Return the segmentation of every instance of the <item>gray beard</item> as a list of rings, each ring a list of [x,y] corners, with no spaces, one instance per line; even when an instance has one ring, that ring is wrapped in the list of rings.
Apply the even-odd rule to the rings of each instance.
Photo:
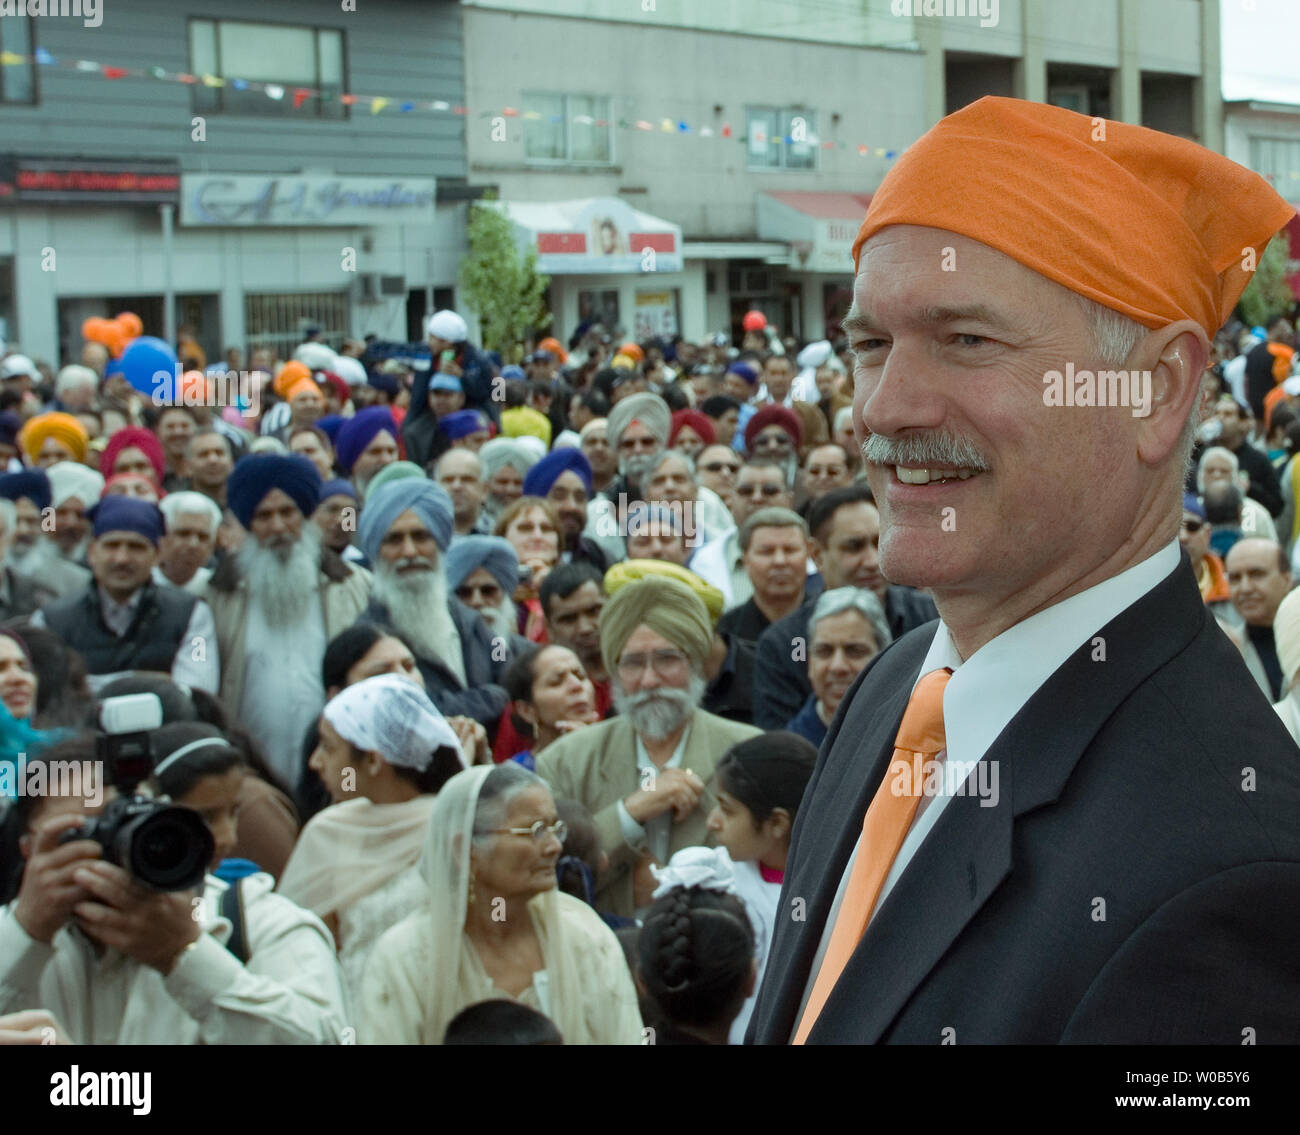
[[[435,570],[400,573],[391,565],[382,560],[373,567],[372,596],[387,608],[391,625],[408,644],[417,657],[445,662],[450,645],[460,640],[449,610],[446,577],[440,566]]]
[[[237,553],[237,566],[240,576],[246,583],[251,600],[260,603],[267,625],[273,627],[288,627],[302,623],[317,597],[320,570],[321,540],[318,529],[313,524],[303,523],[298,539],[286,555],[276,549],[263,547],[254,537],[245,538]]]
[[[635,732],[653,741],[664,741],[683,726],[700,704],[707,687],[703,677],[692,673],[687,690],[665,687],[626,695],[616,677],[611,686],[614,707],[618,714],[628,719]]]
[[[509,596],[505,596],[499,606],[487,608],[479,613],[494,635],[500,636],[509,641],[509,637],[518,633],[518,618],[517,609],[513,601]]]
[[[644,478],[648,476],[662,455],[662,451],[652,454],[638,454],[627,456],[619,456],[619,472],[626,479],[639,486]]]
[[[5,564],[21,575],[32,577],[38,576],[57,554],[56,549],[44,537],[38,537],[31,547],[24,551],[12,548],[4,560]]]

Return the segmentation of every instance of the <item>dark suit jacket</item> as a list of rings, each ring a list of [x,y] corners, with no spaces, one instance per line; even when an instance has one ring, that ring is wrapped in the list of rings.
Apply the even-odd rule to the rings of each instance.
[[[754,723],[765,730],[782,730],[800,710],[812,692],[807,670],[808,622],[821,590],[820,585],[796,611],[770,625],[758,635],[755,668],[755,708]],[[926,624],[938,615],[932,599],[913,588],[890,585],[886,591],[885,612],[892,635],[896,640],[908,631]],[[805,649],[796,652],[792,645],[801,640]]]
[[[1177,571],[1101,630],[1106,660],[1093,661],[1095,639],[1078,650],[1033,696],[987,751],[1000,769],[1000,803],[984,809],[975,795],[954,797],[874,917],[808,1038],[810,1043],[1196,1043],[1241,1044],[1248,1029],[1259,1042],[1300,1042],[1300,753],[1204,605],[1185,552]],[[874,659],[841,705],[798,813],[773,944],[747,1040],[787,1043],[832,901],[872,797],[890,761],[894,737],[935,628],[915,630]]]

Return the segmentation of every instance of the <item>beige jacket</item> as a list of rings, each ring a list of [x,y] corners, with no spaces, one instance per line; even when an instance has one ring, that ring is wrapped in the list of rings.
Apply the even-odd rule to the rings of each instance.
[[[616,805],[640,788],[633,728],[627,718],[617,718],[576,731],[551,743],[536,759],[536,772],[550,785],[555,797],[576,799],[593,813],[601,846],[609,858],[609,867],[597,883],[596,906],[601,911],[630,917],[634,912],[633,873],[642,851],[625,840]],[[681,767],[694,771],[708,785],[719,760],[732,745],[763,732],[756,728],[695,710]],[[707,787],[696,809],[672,829],[669,856],[683,848],[709,843],[705,820],[717,801]]]
[[[216,626],[222,669],[220,696],[228,712],[237,718],[242,697],[246,663],[244,645],[247,622],[247,587],[245,581],[234,577],[233,564],[227,560],[214,574],[205,587],[201,596],[211,608]],[[329,551],[323,553],[319,587],[327,642],[354,623],[367,606],[372,578],[369,572],[355,565],[347,565]]]

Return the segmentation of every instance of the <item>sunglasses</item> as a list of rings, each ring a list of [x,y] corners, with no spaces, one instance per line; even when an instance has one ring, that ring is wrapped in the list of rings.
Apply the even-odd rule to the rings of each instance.
[[[1200,531],[1204,527],[1206,522],[1198,519],[1191,520],[1185,519],[1182,522],[1182,528],[1190,534],[1194,534]]]

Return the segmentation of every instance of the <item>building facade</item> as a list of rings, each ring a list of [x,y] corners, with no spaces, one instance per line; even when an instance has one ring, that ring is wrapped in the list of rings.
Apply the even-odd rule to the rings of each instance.
[[[30,354],[53,361],[76,358],[83,319],[132,309],[143,317],[147,333],[164,334],[163,296],[174,292],[176,324],[190,327],[212,362],[228,347],[274,346],[283,354],[314,324],[335,346],[346,335],[405,340],[418,335],[430,293],[450,304],[464,243],[466,181],[464,99],[461,17],[454,0],[366,0],[362,5],[285,0],[271,7],[251,0],[230,0],[219,6],[180,0],[132,0],[127,4],[102,3],[97,27],[73,16],[5,16],[0,25],[5,61],[0,74],[0,335]]]
[[[1025,97],[1177,133],[1222,149],[1217,0],[815,0],[755,0],[741,5],[688,0],[463,0],[467,100],[480,112],[466,124],[470,181],[492,183],[516,218],[521,245],[571,248],[571,270],[551,259],[553,313],[563,335],[596,317],[631,330],[654,320],[695,340],[715,331],[738,335],[743,311],[758,307],[784,332],[808,339],[834,332],[851,296],[849,248],[870,196],[900,152],[943,115],[989,93]],[[666,271],[656,256],[648,268],[586,258],[610,232],[535,228],[528,223],[550,205],[555,216],[611,218],[627,209],[681,234],[680,255]]]

